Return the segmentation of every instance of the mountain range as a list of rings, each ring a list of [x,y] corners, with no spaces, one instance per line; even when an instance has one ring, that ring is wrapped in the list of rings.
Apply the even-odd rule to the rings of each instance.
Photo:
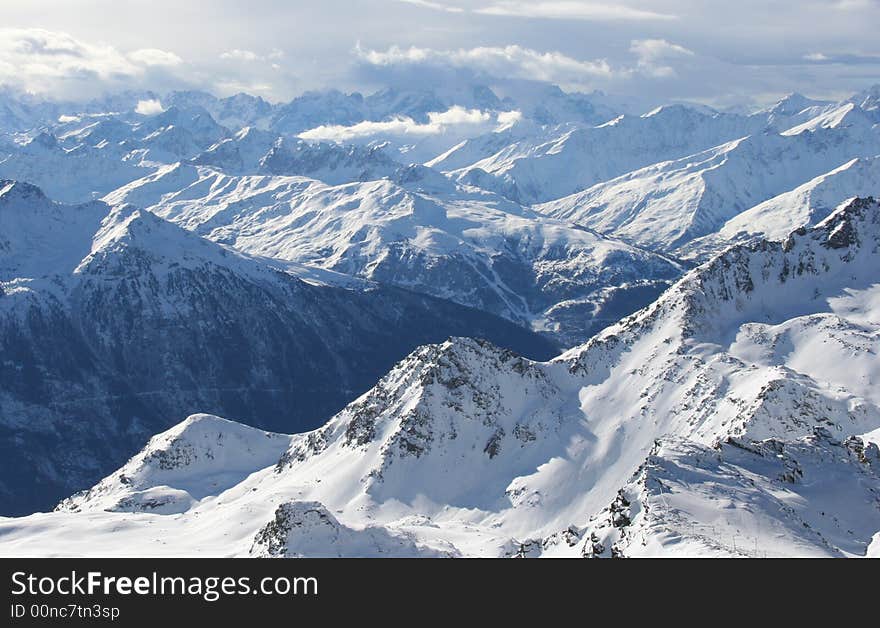
[[[128,205],[110,206],[100,200],[74,206],[52,202],[35,186],[9,181],[0,183],[0,340],[3,356],[0,395],[0,490],[8,514],[45,508],[75,487],[89,484],[126,459],[147,437],[172,425],[174,416],[205,408],[267,428],[293,430],[311,427],[371,386],[384,371],[418,345],[455,334],[475,333],[534,356],[552,356],[555,344],[492,315],[427,296],[319,270],[253,257],[201,238],[149,212]]]
[[[878,327],[876,267],[880,243],[880,205],[870,198],[844,204],[814,228],[795,231],[782,242],[761,241],[737,246],[687,274],[653,304],[548,362],[535,362],[485,342],[459,338],[415,350],[369,390],[318,430],[290,436],[260,431],[209,415],[196,415],[152,439],[142,451],[94,487],[60,503],[55,512],[0,522],[0,545],[5,553],[136,553],[140,555],[345,556],[849,556],[876,555],[880,545],[880,399],[873,384],[880,368],[875,349]]]
[[[764,109],[742,114],[681,102],[641,111],[603,96],[526,83],[503,92],[466,81],[428,90],[383,89],[372,94],[314,91],[282,104],[243,94],[221,99],[203,92],[126,92],[82,104],[0,91],[0,516],[0,553],[283,556],[880,556],[880,398],[876,396],[880,230],[880,87],[834,102],[792,94]]]

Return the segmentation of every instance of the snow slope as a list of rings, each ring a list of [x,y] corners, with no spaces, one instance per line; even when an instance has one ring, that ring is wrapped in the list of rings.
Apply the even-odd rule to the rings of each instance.
[[[707,113],[681,104],[660,108],[641,116],[621,116],[595,127],[568,129],[549,141],[517,141],[474,163],[450,170],[450,175],[460,181],[482,186],[526,204],[540,203],[570,195],[631,171],[659,162],[677,158],[748,135],[765,127],[766,120],[729,114]],[[429,162],[444,171],[443,158]],[[459,152],[476,150],[465,146]],[[469,141],[485,143],[485,139]]]
[[[631,482],[626,484],[609,507],[590,521],[574,549],[587,557],[625,556],[630,557],[673,557],[706,556],[766,558],[866,556],[876,528],[880,477],[880,458],[876,445],[867,445],[856,437],[841,443],[819,429],[815,434],[791,441],[770,440],[746,443],[732,437],[712,448],[681,439],[661,439]]]
[[[858,196],[880,196],[880,157],[868,158],[856,158],[793,189],[765,201],[741,213],[729,220],[716,232],[687,243],[679,253],[687,257],[705,258],[733,243],[742,242],[755,237],[762,237],[773,240],[781,240],[798,227],[815,225],[829,215],[833,210],[847,199]]]
[[[144,206],[164,217],[209,238],[261,256],[295,261],[421,292],[493,313],[550,334],[571,347],[607,324],[649,302],[681,272],[680,266],[668,259],[570,224],[547,218],[490,192],[456,185],[429,168],[416,166],[396,171],[391,179],[334,186],[306,178],[285,176],[229,176],[212,169],[176,164],[121,188],[105,198],[113,204],[128,202]]]
[[[373,180],[393,175],[404,166],[389,156],[386,144],[362,146],[290,139],[247,126],[233,136],[222,140],[187,162],[194,165],[207,166],[231,175],[277,175],[304,176],[332,184]]]
[[[545,203],[570,196],[627,175],[632,179],[643,169],[660,168],[664,162],[692,161],[686,157],[750,136],[753,141],[763,141],[764,136],[791,136],[828,129],[848,130],[854,141],[864,143],[865,136],[877,135],[870,129],[878,121],[871,108],[873,101],[868,93],[840,103],[813,101],[797,94],[790,95],[769,108],[750,115],[727,114],[687,105],[662,106],[640,116],[626,115],[610,118],[595,126],[574,123],[570,120],[563,126],[536,126],[534,118],[527,118],[501,131],[469,139],[427,162],[458,180],[489,189],[525,204]],[[849,159],[858,156],[873,157],[875,153],[852,151],[844,156]],[[827,159],[824,163],[826,172],[844,162]],[[645,181],[645,193],[649,194],[656,181]],[[828,151],[817,140],[810,150]],[[757,172],[765,164],[757,163],[753,165]]]
[[[554,217],[574,222],[652,249],[672,251],[696,238],[714,233],[732,219],[758,204],[810,181],[858,157],[871,158],[880,154],[880,132],[860,114],[854,116],[850,105],[843,108],[850,122],[825,127],[826,120],[813,120],[796,133],[751,135],[681,159],[658,163],[599,184],[577,194],[538,206],[537,210]]]
[[[871,199],[848,202],[813,229],[800,229],[782,242],[759,241],[737,246],[686,275],[653,304],[550,362],[533,362],[483,342],[459,339],[417,349],[370,390],[316,431],[292,436],[278,462],[193,502],[183,499],[177,515],[107,512],[105,496],[127,491],[118,473],[54,512],[0,521],[0,550],[6,555],[325,555],[333,551],[348,555],[553,556],[862,556],[873,552],[880,523],[880,479],[875,435],[880,427],[876,342],[880,332],[880,288],[875,273],[880,252],[880,204]],[[185,425],[157,439],[128,464],[136,470],[155,448],[190,429]],[[162,486],[185,486],[192,476],[185,464],[177,477],[162,476]],[[335,550],[328,538],[344,539]]]

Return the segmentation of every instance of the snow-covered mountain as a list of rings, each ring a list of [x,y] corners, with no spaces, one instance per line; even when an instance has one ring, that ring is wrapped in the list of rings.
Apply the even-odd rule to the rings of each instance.
[[[37,128],[48,123],[57,122],[61,109],[57,103],[43,99],[30,94],[18,93],[6,86],[0,86],[0,133],[11,134]]]
[[[446,159],[434,159],[432,165],[451,174],[455,179],[491,189],[521,202],[530,204],[553,200],[584,190],[596,184],[648,165],[680,157],[754,133],[766,125],[764,118],[707,112],[681,105],[659,108],[641,116],[621,116],[598,126],[565,130],[556,137],[545,141],[524,140],[511,143],[488,156],[463,167],[448,169],[443,164]],[[459,151],[479,153],[466,144]],[[487,140],[479,138],[468,143],[484,144]]]
[[[59,145],[68,152],[85,154],[98,165],[91,169],[69,160],[59,161],[53,170],[70,183],[51,192],[59,196],[67,190],[102,191],[121,186],[126,176],[115,162],[152,167],[190,160],[235,174],[299,174],[334,184],[389,176],[396,164],[424,163],[465,184],[479,186],[524,204],[554,201],[669,160],[675,161],[751,135],[753,141],[765,134],[788,136],[849,126],[854,137],[877,122],[871,89],[840,103],[818,102],[793,93],[768,109],[749,115],[722,113],[707,108],[684,104],[662,106],[641,115],[618,115],[603,103],[602,94],[570,94],[542,85],[507,86],[510,93],[501,99],[486,86],[464,84],[411,91],[388,88],[367,96],[332,91],[307,93],[288,103],[271,104],[246,94],[220,99],[201,92],[173,92],[165,95],[127,93],[84,104],[52,103],[41,105],[5,94],[8,115],[21,121],[11,126],[27,133],[13,141],[10,134],[2,144],[20,145],[44,132],[58,138]],[[4,176],[31,179],[47,189],[53,182],[41,180],[38,168],[12,150]],[[140,115],[133,109],[147,98],[163,107],[156,115]],[[65,199],[80,202],[89,199],[66,191]],[[827,172],[845,162],[831,163],[828,159],[822,172]],[[310,142],[296,142],[297,134]],[[17,159],[28,163],[16,167]],[[324,139],[338,144],[315,142]]]
[[[873,117],[876,122],[880,123],[880,84],[876,84],[865,90],[854,95],[848,100]]]
[[[305,176],[333,185],[359,181],[371,181],[393,176],[404,166],[390,155],[386,144],[364,146],[302,141],[288,141],[281,139],[273,144],[272,148],[260,159],[258,172],[276,175],[294,175]]]
[[[246,126],[241,129],[230,137],[224,138],[189,160],[192,164],[210,166],[230,174],[255,174],[259,171],[262,159],[272,150],[276,143],[282,141],[279,136],[269,131],[261,130],[255,127]]]
[[[170,163],[195,157],[222,139],[230,136],[230,131],[216,123],[204,108],[183,109],[176,107],[171,107],[160,113],[150,116],[107,115],[95,117],[86,117],[60,126],[59,138],[65,148],[72,150],[87,148],[94,151],[100,149],[104,156],[148,166],[153,166]]]
[[[5,514],[44,508],[74,486],[85,487],[117,465],[141,445],[146,436],[168,427],[172,418],[198,409],[217,412],[268,428],[288,431],[314,426],[374,383],[385,370],[417,345],[465,333],[489,338],[534,355],[552,356],[554,345],[493,315],[414,293],[354,280],[328,272],[252,258],[197,236],[132,205],[109,206],[97,201],[78,206],[53,203],[32,185],[7,181],[0,184],[0,435],[0,490]]]
[[[664,162],[677,160],[687,163],[701,152],[750,136],[755,142],[766,136],[791,135],[831,128],[848,129],[855,141],[864,141],[861,135],[872,135],[871,128],[878,121],[871,108],[870,92],[840,103],[811,100],[797,94],[790,95],[769,108],[749,115],[722,113],[709,109],[680,104],[660,107],[639,116],[623,115],[596,125],[580,124],[534,128],[534,118],[528,118],[506,130],[468,139],[426,163],[459,180],[490,189],[526,204],[549,202],[578,193],[625,176],[635,177],[642,169],[659,168]],[[825,172],[840,165],[827,160]],[[847,157],[867,156],[855,151]]]
[[[271,117],[275,107],[261,97],[243,93],[236,94],[225,98],[218,98],[205,92],[189,91],[174,91],[160,100],[164,105],[184,109],[200,108],[208,112],[217,123],[232,130],[238,130],[248,126],[264,130],[268,128]]]
[[[557,86],[536,82],[526,81],[524,82],[508,82],[505,86],[503,104],[509,110],[521,112],[524,118],[528,119],[539,125],[553,126],[565,123],[570,123],[588,126],[596,126],[612,120],[622,113],[628,113],[626,106],[599,92],[586,93],[566,92]]]
[[[671,260],[580,227],[548,218],[489,192],[455,184],[427,167],[398,168],[390,179],[333,186],[303,177],[229,176],[212,169],[175,164],[123,187],[106,197],[111,204],[131,203],[142,206],[203,236],[253,254],[302,263],[428,294],[493,313],[551,335],[567,346],[579,343],[606,325],[648,303],[681,273],[681,267]],[[355,151],[343,154],[364,158],[355,163],[383,164],[381,157]],[[316,147],[298,149],[295,154],[304,163],[309,155],[322,156],[326,152]]]
[[[766,116],[768,127],[781,132],[820,116],[832,109],[836,109],[839,105],[833,102],[811,99],[797,93],[792,93],[777,101],[774,105],[755,114],[757,116]]]
[[[93,484],[49,514],[0,521],[0,553],[132,553],[273,556],[349,555],[435,556],[880,555],[877,472],[880,414],[877,382],[879,208],[867,196],[880,196],[880,98],[877,86],[837,103],[792,94],[755,113],[721,113],[703,105],[623,103],[601,93],[578,94],[526,80],[487,85],[464,79],[422,89],[398,85],[369,94],[312,91],[283,104],[244,94],[221,99],[203,92],[122,92],[81,104],[0,91],[0,514],[26,514]]]
[[[82,145],[69,149],[62,146],[53,134],[45,132],[37,135],[22,145],[10,145],[0,155],[0,178],[28,181],[44,189],[55,198],[68,202],[82,202],[98,198],[120,186],[145,175],[153,170],[134,163],[122,160],[116,155],[97,147]]]
[[[0,547],[5,554],[87,554],[292,556],[343,555],[426,556],[860,556],[880,554],[880,398],[874,384],[880,372],[875,346],[880,330],[876,273],[880,243],[880,203],[866,199],[847,202],[814,228],[795,231],[782,242],[756,241],[732,248],[689,273],[650,306],[549,362],[534,362],[484,342],[458,338],[417,349],[367,392],[317,430],[284,438],[250,430],[214,417],[196,416],[152,440],[144,451],[91,490],[60,503],[57,512],[0,521]]]
[[[194,165],[208,166],[225,174],[238,175],[292,175],[313,178],[329,184],[339,184],[357,181],[370,181],[392,176],[404,166],[390,155],[385,143],[364,146],[329,142],[311,142],[277,135],[251,127],[245,127],[231,137],[225,138],[186,162]]]
[[[538,206],[537,210],[548,215],[580,224],[656,250],[673,251],[696,238],[712,234],[747,210],[780,194],[788,192],[856,158],[871,158],[880,154],[880,132],[861,111],[845,104],[828,117],[821,116],[781,134],[767,133],[748,136],[680,159],[655,164],[593,186],[582,192]],[[794,224],[776,236],[782,237],[801,224]]]
[[[218,125],[204,109],[180,109],[172,107],[154,116],[103,115],[75,117],[50,129],[14,137],[14,141],[4,143],[0,150],[0,178],[26,181],[36,185],[58,200],[76,203],[95,199],[154,170],[158,166],[196,157],[229,135],[229,131]]]
[[[761,203],[735,216],[714,233],[695,240],[684,246],[678,253],[686,257],[706,258],[734,243],[746,241],[755,237],[762,237],[773,240],[782,240],[792,231],[800,227],[814,225],[823,220],[840,204],[852,197],[880,196],[880,157],[867,158],[856,158],[793,189]]]

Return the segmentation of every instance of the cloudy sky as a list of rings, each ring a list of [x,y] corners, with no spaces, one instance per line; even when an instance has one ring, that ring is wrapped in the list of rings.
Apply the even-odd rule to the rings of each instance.
[[[818,97],[840,97],[880,81],[880,0],[716,1],[696,0],[628,0],[624,3],[569,0],[248,0],[203,0],[197,3],[177,0],[0,0],[4,20],[0,32],[0,82],[14,88],[66,98],[82,98],[122,89],[201,88],[223,96],[243,90],[275,101],[288,99],[308,89],[331,87],[367,90],[390,83],[413,86],[470,77],[498,84],[521,79],[549,81],[570,90],[601,90],[626,97],[694,100],[719,105],[764,103],[792,90]]]

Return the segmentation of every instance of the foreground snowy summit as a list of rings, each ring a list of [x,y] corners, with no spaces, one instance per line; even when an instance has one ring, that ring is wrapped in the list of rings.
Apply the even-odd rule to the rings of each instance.
[[[689,273],[651,305],[550,362],[533,362],[482,341],[458,338],[417,349],[367,392],[316,431],[290,436],[272,434],[207,415],[197,415],[153,439],[142,452],[90,490],[67,499],[53,512],[0,521],[0,552],[4,555],[412,556],[880,556],[880,361],[877,350],[880,333],[880,205],[871,198],[847,201],[814,228],[797,230],[781,242],[759,240],[734,247]]]

